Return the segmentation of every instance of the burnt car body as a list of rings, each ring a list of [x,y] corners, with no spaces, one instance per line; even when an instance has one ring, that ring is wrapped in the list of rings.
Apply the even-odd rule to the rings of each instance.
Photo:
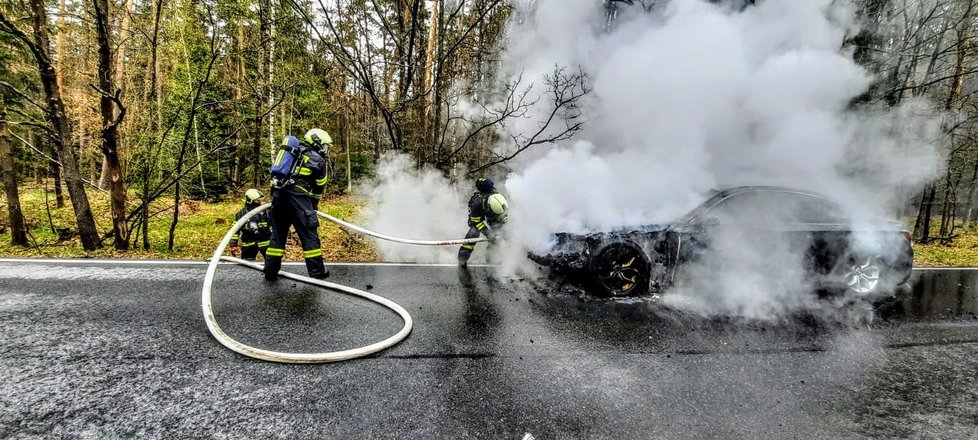
[[[741,186],[718,191],[686,215],[668,224],[586,234],[556,233],[548,252],[529,254],[531,260],[546,266],[554,273],[568,275],[592,286],[597,294],[607,296],[624,296],[661,291],[684,280],[683,269],[707,260],[717,245],[717,236],[744,236],[748,246],[763,250],[766,246],[788,244],[798,256],[806,285],[821,292],[851,292],[860,297],[875,298],[888,294],[906,282],[912,270],[913,251],[908,231],[902,223],[892,220],[874,218],[870,221],[854,222],[838,204],[811,192],[782,187],[762,186]],[[721,265],[739,258],[736,248],[717,261]]]

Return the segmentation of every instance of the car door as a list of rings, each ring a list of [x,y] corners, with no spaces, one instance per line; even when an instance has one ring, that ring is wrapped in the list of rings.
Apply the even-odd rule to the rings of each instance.
[[[684,265],[705,265],[712,270],[718,270],[756,260],[759,265],[776,266],[779,262],[777,253],[805,259],[814,239],[812,219],[818,218],[816,214],[827,209],[827,202],[816,196],[797,191],[767,188],[750,188],[732,192],[722,193],[707,201],[670,230],[670,241],[674,250],[673,280]],[[773,252],[770,258],[763,254],[769,251]]]

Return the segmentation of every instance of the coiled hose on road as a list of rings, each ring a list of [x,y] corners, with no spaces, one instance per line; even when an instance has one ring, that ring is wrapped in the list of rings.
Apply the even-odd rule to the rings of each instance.
[[[358,296],[380,304],[396,312],[404,322],[403,328],[393,336],[378,342],[362,347],[333,352],[313,353],[296,353],[272,351],[250,346],[233,339],[221,329],[215,318],[211,302],[212,286],[218,265],[221,260],[235,263],[258,270],[263,269],[261,264],[223,255],[233,235],[237,231],[255,215],[270,208],[272,204],[266,203],[247,213],[230,228],[212,255],[206,273],[202,290],[201,305],[205,321],[210,332],[222,345],[245,356],[268,361],[286,363],[322,363],[342,361],[370,355],[395,345],[407,337],[413,327],[413,319],[403,307],[381,296],[351,287],[312,278],[284,271],[279,272],[279,276],[314,285]],[[470,239],[442,240],[416,240],[390,236],[369,230],[317,211],[318,216],[351,230],[380,239],[406,244],[421,245],[449,245],[472,244],[487,240],[483,237]]]

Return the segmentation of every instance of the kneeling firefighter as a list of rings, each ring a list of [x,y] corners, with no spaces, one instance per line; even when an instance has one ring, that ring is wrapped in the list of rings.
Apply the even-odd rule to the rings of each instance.
[[[286,137],[272,166],[272,196],[271,219],[272,233],[271,242],[267,250],[264,268],[265,280],[276,281],[280,269],[290,227],[294,227],[301,243],[309,276],[318,279],[326,278],[328,274],[324,266],[320,239],[318,233],[319,224],[317,214],[319,202],[328,179],[328,172],[326,160],[328,147],[332,144],[332,139],[325,130],[313,129],[308,131],[301,142],[293,136]]]
[[[266,210],[254,216],[236,233],[232,237],[229,250],[234,257],[241,251],[241,258],[247,260],[254,260],[259,252],[267,258],[266,251],[269,246],[271,237],[270,218],[270,212]],[[235,214],[235,221],[239,220],[247,213],[261,205],[264,194],[256,188],[246,190],[244,201],[244,207]]]
[[[484,235],[488,238],[491,244],[497,239],[501,229],[507,218],[508,203],[505,197],[496,191],[492,180],[488,178],[481,178],[476,181],[476,190],[468,202],[469,216],[468,220],[469,230],[466,235],[466,239],[475,238]],[[475,247],[475,244],[462,244],[458,253],[458,262],[460,267],[467,267],[467,263]]]

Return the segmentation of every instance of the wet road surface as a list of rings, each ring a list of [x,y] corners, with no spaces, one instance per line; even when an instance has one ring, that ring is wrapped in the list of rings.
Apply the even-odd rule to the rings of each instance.
[[[429,438],[554,439],[597,438],[976,438],[978,431],[978,271],[916,271],[914,289],[883,308],[871,325],[834,324],[798,317],[775,324],[700,318],[662,307],[652,300],[595,301],[564,293],[544,294],[524,282],[495,280],[485,268],[473,268],[466,277],[453,267],[332,265],[332,281],[370,289],[404,306],[416,320],[414,332],[401,344],[368,358],[335,364],[283,365],[249,359],[223,348],[206,330],[198,304],[205,266],[188,264],[0,262],[0,438]],[[213,308],[224,331],[247,344],[283,351],[331,351],[369,344],[395,333],[402,325],[396,314],[367,301],[282,280],[270,286],[253,270],[225,264],[217,274]],[[301,265],[285,268],[302,273]]]

